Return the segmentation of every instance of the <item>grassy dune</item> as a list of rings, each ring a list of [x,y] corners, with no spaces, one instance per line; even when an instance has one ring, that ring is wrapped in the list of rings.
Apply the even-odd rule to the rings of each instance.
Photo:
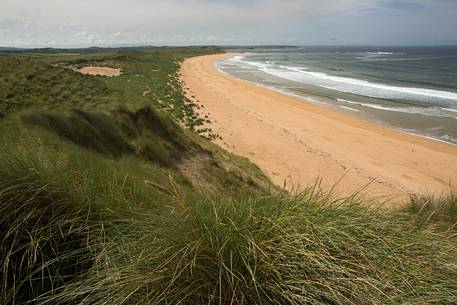
[[[299,194],[290,194],[272,185],[259,169],[246,159],[228,153],[206,139],[217,135],[200,128],[202,122],[195,112],[197,105],[184,97],[178,74],[179,63],[185,57],[219,51],[212,48],[82,51],[78,54],[52,51],[9,53],[1,57],[0,105],[3,116],[0,120],[0,304],[457,304],[457,198],[454,193],[440,198],[417,195],[395,209],[385,209],[380,204],[360,199],[357,195],[347,198],[321,191],[317,182]],[[122,68],[124,74],[116,78],[82,76],[67,67],[102,65]]]

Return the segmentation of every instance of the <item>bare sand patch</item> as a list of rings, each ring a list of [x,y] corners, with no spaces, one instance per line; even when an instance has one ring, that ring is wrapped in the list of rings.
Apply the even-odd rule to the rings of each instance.
[[[186,87],[191,89],[186,93],[190,99],[194,95],[204,106],[203,111],[210,114],[211,129],[223,137],[215,143],[237,154],[247,157],[262,168],[276,184],[283,185],[284,181],[301,185],[308,185],[320,177],[324,188],[330,188],[342,178],[335,190],[343,194],[349,194],[368,184],[364,192],[373,196],[397,196],[403,198],[409,193],[441,193],[456,189],[457,177],[457,147],[443,143],[399,132],[329,109],[323,108],[224,74],[214,69],[214,61],[236,54],[222,54],[191,58],[186,60],[182,67],[182,78]]]
[[[103,67],[97,67],[91,66],[89,67],[84,67],[80,69],[76,70],[79,72],[83,74],[90,75],[94,75],[112,77],[120,76],[122,73],[121,69],[117,68]]]

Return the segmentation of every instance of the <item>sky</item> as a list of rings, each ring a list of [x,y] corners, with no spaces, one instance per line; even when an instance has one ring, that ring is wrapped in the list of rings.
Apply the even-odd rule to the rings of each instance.
[[[270,44],[293,45],[457,45],[457,0],[0,0],[0,47],[74,47],[140,45],[260,45]]]

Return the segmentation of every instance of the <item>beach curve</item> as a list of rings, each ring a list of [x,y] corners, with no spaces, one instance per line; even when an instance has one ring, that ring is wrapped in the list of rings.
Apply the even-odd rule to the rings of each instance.
[[[457,147],[428,139],[395,131],[334,110],[323,108],[296,98],[273,91],[222,73],[213,66],[215,62],[229,56],[241,55],[232,53],[204,56],[187,59],[182,65],[181,74],[189,97],[197,100],[204,106],[202,115],[208,114],[212,122],[209,126],[223,138],[214,142],[230,151],[249,158],[268,174],[274,183],[282,186],[286,180],[289,186],[293,185],[297,187],[308,185],[320,178],[324,188],[329,189],[337,183],[336,191],[348,195],[362,188],[372,196],[402,197],[410,193],[444,193],[454,189],[457,178]]]

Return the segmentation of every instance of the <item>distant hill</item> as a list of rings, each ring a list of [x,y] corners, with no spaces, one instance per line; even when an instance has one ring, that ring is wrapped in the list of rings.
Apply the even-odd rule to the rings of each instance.
[[[0,47],[0,51],[14,51],[21,50],[20,48],[6,47]]]

